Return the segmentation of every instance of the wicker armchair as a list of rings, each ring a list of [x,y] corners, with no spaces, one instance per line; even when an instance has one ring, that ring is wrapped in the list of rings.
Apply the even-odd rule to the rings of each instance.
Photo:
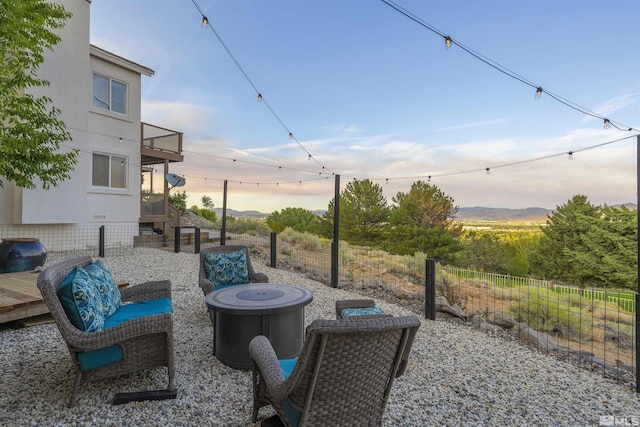
[[[212,253],[219,253],[230,252],[238,250],[246,250],[246,258],[249,277],[249,283],[267,283],[268,279],[267,274],[256,272],[253,267],[250,260],[248,249],[246,246],[240,245],[222,245],[220,246],[215,246],[203,249],[200,252],[199,285],[203,291],[204,295],[206,295],[214,290],[215,286],[207,277],[204,265],[206,255]]]
[[[69,402],[70,407],[74,406],[81,384],[86,382],[119,376],[141,370],[163,366],[168,368],[168,390],[172,391],[176,390],[175,379],[173,323],[173,313],[166,313],[142,316],[126,321],[111,328],[95,332],[85,332],[75,327],[69,319],[57,295],[57,291],[67,276],[76,266],[85,267],[93,262],[88,255],[65,260],[45,268],[38,277],[37,285],[69,350],[75,369],[75,381]],[[167,281],[155,281],[132,286],[121,290],[121,301],[141,301],[171,297],[171,283]],[[121,346],[123,356],[122,360],[103,366],[87,370],[81,370],[78,356],[83,352],[107,348],[115,345]]]
[[[284,426],[329,425],[338,426],[353,425],[380,426],[393,381],[404,372],[410,349],[420,322],[415,315],[403,317],[390,317],[359,320],[316,320],[309,326],[302,351],[289,375],[285,367],[293,362],[279,361],[268,339],[263,336],[256,337],[250,342],[249,351],[252,362],[253,384],[253,422],[257,422],[258,408],[269,405],[273,406]]]

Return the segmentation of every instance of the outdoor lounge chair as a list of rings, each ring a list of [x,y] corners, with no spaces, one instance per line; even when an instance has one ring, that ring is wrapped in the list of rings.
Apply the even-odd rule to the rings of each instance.
[[[255,272],[251,263],[247,246],[241,245],[222,245],[201,249],[200,254],[199,285],[205,295],[222,286],[227,286],[235,284],[260,283],[267,283],[268,279],[267,275],[263,273]],[[224,277],[216,278],[215,268],[209,271],[209,277],[207,274],[207,259],[212,257],[223,258],[225,254],[231,257],[241,256],[233,261],[246,264],[247,274],[243,279],[240,275],[235,275],[229,274],[229,271],[225,271]]]
[[[414,315],[403,317],[391,317],[357,320],[316,320],[309,326],[302,351],[297,359],[279,361],[268,339],[263,336],[257,336],[250,342],[249,349],[252,365],[254,402],[252,420],[256,422],[260,407],[271,405],[284,425],[288,427],[312,425],[343,426],[347,425],[380,426],[385,408],[394,379],[403,374],[406,368],[409,352],[421,321]]]
[[[68,406],[74,406],[81,383],[123,375],[144,369],[168,367],[168,388],[162,398],[162,389],[149,398],[156,399],[176,396],[174,356],[173,317],[171,303],[171,282],[166,280],[142,283],[121,290],[121,300],[116,302],[119,307],[105,322],[101,330],[87,331],[80,329],[73,323],[58,294],[59,289],[69,284],[68,279],[72,270],[77,276],[81,271],[87,271],[92,262],[90,256],[82,256],[61,261],[46,268],[39,275],[37,284],[70,353],[75,369],[75,380]],[[128,304],[118,304],[124,301],[132,301]]]

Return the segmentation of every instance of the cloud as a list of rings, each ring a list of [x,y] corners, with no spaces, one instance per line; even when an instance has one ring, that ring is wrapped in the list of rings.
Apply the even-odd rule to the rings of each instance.
[[[509,122],[512,119],[508,118],[498,118],[494,119],[489,119],[485,120],[466,123],[454,126],[437,129],[437,132],[445,132],[454,130],[458,130],[471,128],[488,126],[505,123]]]
[[[171,129],[188,135],[189,140],[206,139],[215,135],[214,130],[224,122],[218,109],[210,105],[205,105],[185,102],[173,101],[165,101],[143,100],[141,110],[142,121]]]
[[[638,97],[638,92],[633,94],[623,95],[610,99],[599,105],[595,107],[594,111],[601,115],[608,116],[631,105],[635,102]],[[590,116],[585,116],[583,120],[584,121],[595,118]]]

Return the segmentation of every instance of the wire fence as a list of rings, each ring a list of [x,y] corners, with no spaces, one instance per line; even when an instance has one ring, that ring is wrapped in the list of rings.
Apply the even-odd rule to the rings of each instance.
[[[635,305],[636,293],[601,289],[591,289],[548,281],[473,271],[439,264],[436,270],[436,306],[439,317],[447,317],[476,327],[498,338],[514,338],[538,351],[545,352],[620,381],[635,389],[637,364],[636,347],[637,314]],[[84,254],[94,257],[123,255],[140,247],[195,253],[207,246],[220,244],[220,230],[202,229],[198,240],[195,229],[186,229],[174,235],[140,234],[138,224],[127,226],[50,225],[44,226],[0,226],[0,237],[37,237],[49,251],[49,261]],[[425,257],[392,255],[382,251],[339,243],[338,287],[351,290],[376,298],[383,298],[408,307],[418,313],[425,313]],[[327,240],[304,234],[282,232],[275,241],[271,236],[258,234],[236,234],[226,232],[227,244],[241,244],[248,247],[254,263],[295,271],[331,286],[331,244]]]

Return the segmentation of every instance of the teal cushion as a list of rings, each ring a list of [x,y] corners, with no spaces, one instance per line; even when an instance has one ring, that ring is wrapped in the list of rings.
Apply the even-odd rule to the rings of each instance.
[[[94,282],[95,285],[99,292],[102,299],[104,311],[103,312],[105,318],[111,316],[121,306],[121,294],[110,272],[99,259],[97,260],[90,265],[84,268]]]
[[[371,315],[386,314],[381,308],[377,307],[368,307],[366,308],[347,308],[342,310],[341,315],[344,320],[348,319],[352,317],[356,317],[362,315]]]
[[[119,307],[113,315],[104,320],[104,329],[107,329],[116,326],[121,323],[140,317],[144,316],[168,313],[172,313],[171,299],[167,297],[163,298],[142,301],[129,304],[124,304]]]
[[[298,426],[301,414],[291,403],[288,398],[282,400],[283,407],[288,418],[294,426]],[[281,369],[285,379],[287,379],[291,374],[297,362],[297,358],[292,359],[284,359],[278,360]]]
[[[297,362],[297,358],[293,358],[295,359],[286,359],[278,360],[278,362],[283,373],[285,380],[289,377],[293,370]]]
[[[122,360],[123,356],[122,348],[117,344],[105,348],[94,350],[90,350],[78,353],[78,360],[81,371],[85,371],[98,368]]]
[[[233,251],[220,253],[211,253],[205,254],[204,261],[205,274],[209,280],[213,283],[215,287],[228,285],[241,284],[245,284],[249,283],[249,278],[247,262],[247,256],[245,248]]]
[[[290,422],[294,427],[298,426],[301,416],[301,412],[294,407],[288,398],[286,398],[281,401],[286,415]]]
[[[58,290],[58,296],[63,307],[71,323],[78,329],[89,332],[99,331],[103,329],[104,323],[104,309],[101,297],[95,285],[85,270],[79,267],[75,267],[65,279]]]

